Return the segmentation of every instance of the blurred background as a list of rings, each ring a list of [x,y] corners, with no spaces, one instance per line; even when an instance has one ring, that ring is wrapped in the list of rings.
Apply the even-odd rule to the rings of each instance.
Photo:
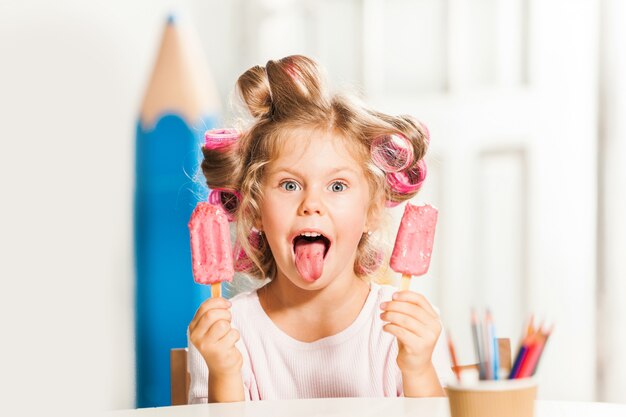
[[[440,211],[434,258],[429,275],[414,280],[414,289],[425,292],[440,309],[443,321],[454,339],[462,363],[474,363],[469,322],[470,307],[492,308],[499,336],[512,339],[514,350],[529,313],[555,326],[539,371],[541,399],[626,402],[626,306],[626,261],[623,256],[626,243],[626,96],[626,3],[620,0],[317,0],[241,0],[29,1],[3,0],[0,4],[0,164],[3,198],[0,232],[2,246],[0,307],[2,330],[0,381],[9,407],[62,407],[91,410],[135,407],[134,284],[132,226],[136,122],[168,14],[175,13],[181,24],[194,30],[221,103],[224,121],[230,116],[231,94],[237,77],[249,67],[296,53],[310,55],[326,68],[333,87],[357,91],[376,109],[394,114],[410,113],[430,127],[429,180],[416,200],[432,202]],[[396,222],[402,208],[391,210]]]

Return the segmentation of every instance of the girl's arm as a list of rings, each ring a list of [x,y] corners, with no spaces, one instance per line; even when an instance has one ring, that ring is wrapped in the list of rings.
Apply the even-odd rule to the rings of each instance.
[[[394,292],[392,301],[384,303],[380,307],[384,310],[380,317],[388,323],[384,325],[383,330],[395,336],[398,342],[398,356],[396,361],[402,374],[404,397],[422,397],[445,396],[445,392],[442,387],[432,361],[433,352],[437,341],[441,333],[442,328],[438,314],[423,295],[410,291]]]
[[[437,374],[434,367],[432,364],[427,369],[420,373],[402,372],[404,397],[439,397],[447,395],[441,385]]]
[[[232,317],[230,311],[231,303],[227,300],[218,297],[206,300],[198,309],[189,326],[189,340],[201,355],[206,363],[208,371],[208,377],[207,402],[232,402],[245,400],[243,382],[241,373],[243,362],[243,358],[236,344],[240,337],[239,332],[230,326]]]
[[[245,400],[244,396],[242,376],[240,372],[222,375],[214,373],[209,373],[208,384],[208,403],[221,402],[232,402],[243,401]]]

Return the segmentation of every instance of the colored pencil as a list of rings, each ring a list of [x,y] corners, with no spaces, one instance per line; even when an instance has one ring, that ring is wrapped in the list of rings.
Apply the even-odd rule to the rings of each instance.
[[[513,360],[513,364],[509,373],[509,379],[513,379],[514,371],[518,370],[520,364],[516,362],[521,359],[519,356],[522,349],[525,341],[527,341],[530,336],[535,332],[534,327],[534,316],[532,313],[527,320],[522,332],[521,336],[520,341],[517,348],[517,353]]]
[[[518,377],[519,371],[522,364],[527,354],[528,349],[530,341],[533,336],[531,335],[525,338],[520,347],[517,354],[513,365],[509,375],[509,379],[514,379]]]
[[[479,376],[481,380],[485,378],[485,367],[484,356],[482,348],[482,341],[481,343],[482,336],[477,314],[473,308],[471,314],[471,322],[474,345],[476,354],[479,367]]]
[[[458,381],[460,381],[460,371],[457,360],[455,348],[452,340],[450,332],[449,331],[447,332],[448,338],[448,346],[452,363],[452,368]]]
[[[493,380],[493,345],[492,341],[491,330],[489,326],[489,318],[490,314],[488,309],[485,314],[485,318],[482,324],[483,330],[483,350],[485,366],[485,379],[489,380]]]
[[[188,222],[193,209],[207,187],[189,178],[198,170],[205,130],[215,127],[219,109],[219,99],[197,40],[178,20],[171,17],[167,20],[151,78],[148,84],[137,125],[136,142],[136,172],[134,221],[136,284],[136,317],[135,321],[136,347],[136,407],[170,406],[170,376],[169,361],[170,349],[187,346],[185,330],[200,303],[210,295],[210,288],[194,284],[192,274]]]
[[[533,371],[535,368],[542,351],[543,345],[545,341],[545,336],[541,333],[537,333],[529,344],[527,353],[522,362],[517,373],[516,378],[523,378],[531,376]]]
[[[536,372],[541,358],[549,337],[551,334],[553,330],[553,325],[549,330],[545,331],[542,330],[544,336],[544,340],[539,353],[539,356],[532,370],[532,371],[531,375],[535,375]]]
[[[495,326],[491,312],[488,309],[487,316],[487,323],[489,330],[490,339],[490,343],[492,347],[492,361],[493,379],[498,381],[499,377],[499,349],[498,342],[495,329]]]
[[[526,332],[524,336],[525,337],[527,337],[531,335],[535,332],[533,325],[534,325],[534,316],[535,315],[531,314],[528,320],[526,328]]]

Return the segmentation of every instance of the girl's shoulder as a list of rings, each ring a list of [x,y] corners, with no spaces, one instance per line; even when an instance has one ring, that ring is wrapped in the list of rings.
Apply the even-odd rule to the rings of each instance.
[[[400,291],[397,287],[391,285],[385,284],[379,284],[372,281],[372,291],[379,291],[376,295],[379,302],[390,301],[392,298],[392,296],[395,292]],[[439,308],[431,302],[431,306],[435,309],[438,315],[440,312]]]
[[[228,300],[231,302],[231,310],[240,310],[247,309],[251,304],[257,300],[257,296],[256,289],[239,293]]]
[[[391,300],[393,294],[399,290],[397,288],[391,285],[387,284],[380,284],[373,281],[371,283],[371,288],[372,294],[376,297],[379,302],[387,301]]]

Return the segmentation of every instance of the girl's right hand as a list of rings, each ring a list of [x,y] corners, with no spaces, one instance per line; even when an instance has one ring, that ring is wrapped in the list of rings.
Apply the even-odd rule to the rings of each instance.
[[[241,372],[243,361],[241,353],[234,344],[240,339],[239,331],[231,327],[230,301],[219,297],[209,299],[203,302],[189,325],[190,339],[192,343],[202,355],[209,369],[209,373],[215,376],[232,374]]]

